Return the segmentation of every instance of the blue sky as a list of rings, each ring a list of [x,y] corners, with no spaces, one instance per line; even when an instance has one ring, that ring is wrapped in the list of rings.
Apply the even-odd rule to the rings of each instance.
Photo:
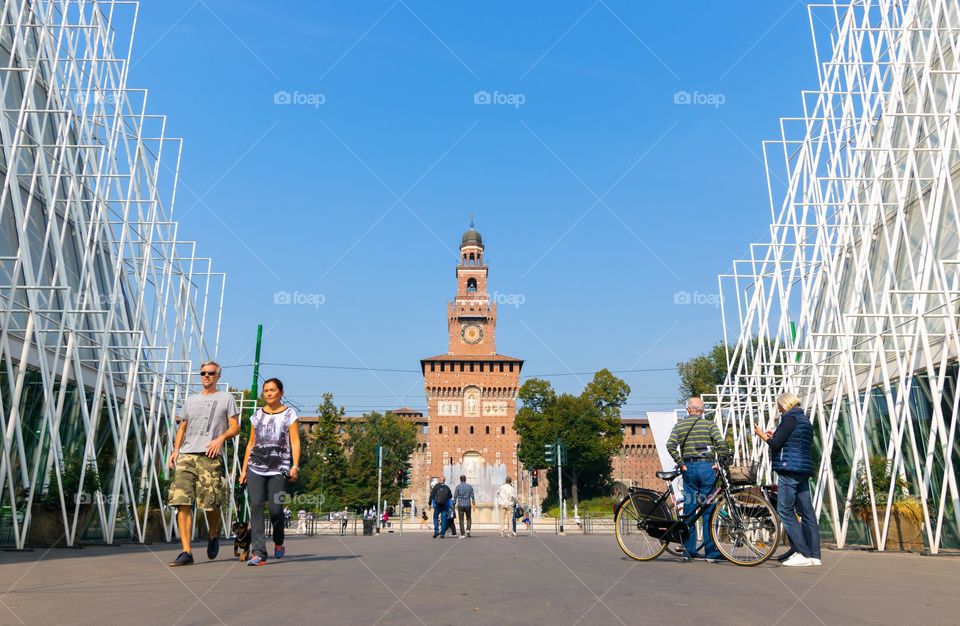
[[[446,351],[446,303],[454,293],[455,250],[473,212],[487,247],[491,291],[500,295],[497,352],[524,358],[527,375],[669,367],[706,349],[722,335],[719,310],[711,304],[676,304],[677,292],[716,295],[718,276],[765,234],[771,218],[760,142],[779,137],[779,118],[801,113],[800,91],[817,85],[806,3],[771,1],[647,3],[617,1],[444,3],[386,0],[369,2],[168,0],[141,4],[129,85],[150,89],[150,110],[168,115],[168,133],[186,138],[175,216],[182,220],[182,231],[228,275],[220,358],[230,385],[249,387],[256,323],[264,323],[263,362],[418,370],[418,359]],[[290,368],[263,367],[262,375],[282,377],[293,402],[311,413],[322,392],[333,391],[349,413],[425,404],[419,373]],[[625,415],[673,407],[679,382],[673,370],[622,374],[633,390]],[[551,377],[559,390],[578,392],[590,375]],[[276,292],[298,293],[303,304],[275,304]]]

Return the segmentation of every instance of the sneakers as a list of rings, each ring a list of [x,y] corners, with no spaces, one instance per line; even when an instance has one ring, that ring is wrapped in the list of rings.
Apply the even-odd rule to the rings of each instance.
[[[515,532],[512,532],[508,535],[511,537],[515,537],[517,536]]]
[[[502,532],[500,532],[499,535],[500,538],[503,538],[504,537],[504,533]]]
[[[285,554],[285,545],[275,545],[274,554],[275,558],[278,559],[282,558]]]
[[[792,556],[782,563],[783,566],[794,567],[805,567],[814,565],[814,562],[812,560],[805,557],[801,553],[797,553]]]
[[[217,557],[219,550],[219,535],[215,537],[208,540],[207,551],[207,556],[209,560],[213,560]]]
[[[776,558],[776,560],[782,563],[790,558],[797,553],[791,547],[789,550]]]
[[[821,566],[822,564],[821,560],[818,558],[812,558],[812,557],[808,560],[810,560],[812,565],[815,566]]]
[[[266,560],[258,555],[255,555],[248,561],[247,566],[261,566],[266,565]]]
[[[465,536],[469,538],[472,538],[472,536],[470,532],[467,532]]]
[[[434,533],[432,536],[433,538],[437,538],[439,535],[438,533]]]
[[[183,551],[179,554],[174,561],[169,564],[171,567],[184,566],[193,564],[194,560],[191,553]]]
[[[708,563],[721,563],[726,559],[720,558],[707,558],[704,560]]]

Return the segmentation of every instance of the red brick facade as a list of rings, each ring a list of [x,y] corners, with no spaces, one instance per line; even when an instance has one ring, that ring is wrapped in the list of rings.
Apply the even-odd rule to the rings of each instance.
[[[656,478],[655,472],[663,469],[655,446],[652,430],[649,426],[647,420],[642,418],[623,418],[621,422],[623,430],[623,441],[618,455],[612,459],[613,470],[612,477],[613,481],[622,483],[628,486],[640,486],[650,488],[663,489],[664,482]]]

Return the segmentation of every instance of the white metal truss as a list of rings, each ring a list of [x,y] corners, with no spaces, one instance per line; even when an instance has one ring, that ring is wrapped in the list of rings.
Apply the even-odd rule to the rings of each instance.
[[[166,117],[148,114],[147,93],[127,86],[138,3],[118,0],[8,0],[0,3],[0,294],[0,421],[3,427],[0,464],[0,540],[24,547],[37,501],[45,494],[59,493],[59,509],[68,546],[80,540],[82,511],[91,502],[95,512],[88,528],[108,544],[120,536],[143,541],[149,519],[166,499],[164,464],[172,441],[175,409],[196,379],[196,365],[217,355],[225,275],[213,270],[211,260],[197,255],[195,243],[180,239],[173,212],[182,142],[166,135]],[[102,488],[94,494],[62,493],[61,461],[75,453],[99,473]],[[173,529],[169,513],[162,515],[167,540]]]
[[[752,436],[752,425],[774,426],[776,396],[786,390],[798,394],[814,424],[819,460],[814,505],[840,546],[863,539],[867,527],[852,514],[849,502],[862,469],[871,455],[885,455],[923,503],[925,544],[931,552],[960,547],[957,472],[960,459],[957,374],[960,283],[960,4],[955,0],[838,0],[809,8],[820,89],[803,93],[803,117],[782,119],[780,140],[764,145],[773,218],[769,242],[751,245],[749,259],[735,261],[732,273],[720,277],[724,338],[734,366],[710,403],[723,429],[732,429],[739,454],[766,461],[766,477],[770,476],[766,447]],[[870,523],[881,550],[893,525],[888,504],[893,494],[876,494],[867,470],[872,509]]]

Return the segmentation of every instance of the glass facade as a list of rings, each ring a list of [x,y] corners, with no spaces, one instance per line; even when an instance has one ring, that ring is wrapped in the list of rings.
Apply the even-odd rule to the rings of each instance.
[[[83,538],[111,542],[122,538],[143,540],[151,522],[169,539],[172,519],[161,510],[166,495],[163,463],[172,442],[175,408],[196,379],[194,371],[199,362],[216,356],[224,275],[213,271],[210,260],[197,256],[194,242],[180,240],[171,214],[181,143],[164,135],[165,118],[146,114],[146,92],[126,88],[127,58],[136,4],[107,1],[0,2],[0,407],[3,430],[0,454],[0,544],[19,546],[53,540],[38,538],[42,530],[51,531],[69,546]]]
[[[960,107],[960,68],[955,50],[960,42],[960,4],[939,0],[872,0],[822,8],[811,5],[819,69],[820,89],[805,95],[803,125],[783,124],[784,137],[768,146],[774,217],[770,241],[753,245],[754,258],[734,263],[735,272],[721,277],[725,334],[734,366],[710,403],[722,428],[733,431],[739,455],[762,460],[770,477],[766,447],[751,435],[754,423],[767,428],[776,424],[775,398],[782,392],[797,393],[814,424],[817,467],[815,501],[824,534],[838,544],[873,544],[882,550],[902,519],[898,502],[915,503],[923,513],[916,540],[927,550],[960,549],[960,514],[957,479],[960,457],[957,390],[960,306],[960,137],[956,121]],[[870,459],[887,459],[893,487],[883,492],[873,486],[884,481]]]

